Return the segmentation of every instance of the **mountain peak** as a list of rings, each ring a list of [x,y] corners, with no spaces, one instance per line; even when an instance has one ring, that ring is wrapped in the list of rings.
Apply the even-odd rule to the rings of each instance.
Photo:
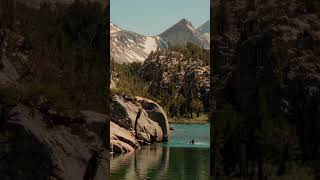
[[[178,22],[186,23],[190,23],[187,19],[183,18]]]
[[[180,21],[169,28],[161,34],[160,35],[161,38],[165,41],[172,45],[181,44],[185,44],[189,42],[190,42],[199,46],[202,47],[208,48],[209,47],[209,43],[207,39],[199,32],[194,28],[191,22],[184,18],[180,20]]]
[[[175,32],[176,31],[187,31],[192,33],[196,33],[196,29],[193,26],[191,22],[184,18],[182,19],[168,29],[167,30],[166,32],[171,31]]]
[[[197,29],[199,32],[204,33],[210,33],[210,20],[207,21],[199,27]]]
[[[177,23],[175,24],[177,25],[179,25],[182,26],[180,25],[184,26],[193,27],[192,23],[186,19],[184,18],[182,19]]]

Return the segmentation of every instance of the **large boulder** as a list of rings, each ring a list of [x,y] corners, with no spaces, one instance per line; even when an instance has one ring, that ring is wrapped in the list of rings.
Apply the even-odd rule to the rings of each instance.
[[[168,141],[170,136],[169,125],[168,120],[166,114],[161,106],[153,101],[150,100],[145,98],[139,97],[137,97],[137,101],[141,104],[144,109],[148,114],[149,118],[158,123],[162,130],[163,134],[162,141]]]
[[[168,120],[164,111],[158,104],[150,100],[141,97],[131,98],[127,96],[115,95],[112,102],[111,109],[111,120],[110,125],[111,129],[110,134],[110,148],[115,152],[130,152],[135,149],[139,148],[141,144],[151,144],[149,143],[168,141],[169,137],[169,127]],[[140,109],[141,114],[137,122],[137,134],[135,134],[135,129],[136,117]]]
[[[104,142],[102,132],[106,124],[106,116],[96,113],[88,111],[83,111],[81,116],[75,118],[70,116],[51,112],[43,113],[33,107],[29,107],[23,104],[17,104],[9,113],[11,117],[6,127],[7,130],[10,135],[10,139],[5,146],[0,148],[2,153],[7,154],[0,163],[0,179],[59,179],[63,180],[76,179],[82,179],[86,176],[92,174],[91,170],[96,167],[95,180],[107,179],[108,175],[109,153]],[[78,120],[80,117],[82,120]]]
[[[122,127],[113,122],[110,122],[110,139],[111,151],[116,152],[130,152],[135,150],[133,149],[140,147],[140,146],[136,139],[135,138],[134,134]]]

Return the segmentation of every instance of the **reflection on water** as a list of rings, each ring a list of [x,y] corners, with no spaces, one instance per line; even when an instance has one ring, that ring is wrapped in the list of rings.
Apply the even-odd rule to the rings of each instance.
[[[115,180],[118,179],[122,180],[147,179],[153,179],[157,180],[168,179],[202,180],[209,179],[209,148],[175,148],[165,147],[160,144],[143,147],[143,148],[138,151],[128,154],[123,155],[113,156],[110,163],[111,179]]]
[[[176,125],[176,131],[172,133],[171,141],[167,144],[155,144],[143,147],[139,150],[132,153],[120,155],[113,155],[110,162],[111,178],[113,180],[145,180],[143,179],[162,180],[166,179],[173,180],[209,180],[209,148],[208,144],[209,140],[209,126],[187,125]],[[188,144],[188,140],[192,137],[197,141],[195,145]]]

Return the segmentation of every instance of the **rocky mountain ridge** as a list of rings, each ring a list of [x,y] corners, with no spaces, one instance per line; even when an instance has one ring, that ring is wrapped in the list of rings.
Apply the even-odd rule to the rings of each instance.
[[[156,51],[157,48],[167,48],[167,44],[158,36],[146,36],[129,31],[124,30],[120,28],[112,23],[110,23],[110,51],[111,57],[115,62],[120,63],[143,62],[147,57],[151,51]]]
[[[147,57],[151,51],[155,51],[159,48],[168,48],[169,44],[172,45],[184,45],[188,42],[193,43],[201,47],[208,49],[210,41],[208,37],[208,32],[203,33],[194,28],[192,24],[186,19],[183,19],[174,25],[164,32],[159,35],[155,36],[146,36],[133,32],[122,29],[116,25],[110,22],[110,43],[111,47],[110,54],[114,61],[118,63],[122,63],[143,62]],[[207,30],[205,27],[199,29]],[[207,26],[207,22],[203,25]]]
[[[210,47],[210,43],[198,30],[193,27],[192,23],[185,19],[181,19],[178,23],[175,24],[159,35],[163,40],[167,42],[171,45],[185,45],[189,42],[209,50]]]
[[[199,27],[196,29],[203,34],[203,37],[204,35],[207,39],[209,43],[210,41],[210,20],[209,20],[203,24]]]

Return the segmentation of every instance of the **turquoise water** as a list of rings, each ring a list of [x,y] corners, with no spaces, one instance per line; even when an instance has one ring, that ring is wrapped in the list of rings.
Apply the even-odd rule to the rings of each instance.
[[[142,180],[147,179],[158,180],[162,180],[166,179],[171,180],[209,180],[209,161],[210,157],[209,146],[210,135],[209,130],[210,128],[208,124],[204,125],[193,124],[189,125],[177,124],[172,126],[174,126],[176,130],[171,132],[170,142],[166,143],[161,143],[143,147],[139,150],[132,153],[120,155],[114,155],[111,159],[110,164],[111,180]],[[195,144],[190,144],[191,139],[195,139]]]
[[[209,148],[210,144],[210,128],[209,124],[176,124],[172,126],[176,127],[175,128],[175,131],[171,131],[171,136],[170,141],[169,143],[165,143],[164,146],[175,147],[184,147],[197,148],[195,147],[204,148]],[[190,141],[194,138],[195,143],[191,145]]]

